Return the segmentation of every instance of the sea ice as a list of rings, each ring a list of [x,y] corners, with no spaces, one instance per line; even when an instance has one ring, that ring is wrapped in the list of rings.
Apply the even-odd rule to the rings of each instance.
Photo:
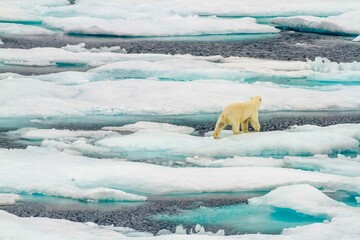
[[[16,194],[10,194],[0,193],[0,205],[8,205],[15,204],[20,198],[20,196]]]
[[[146,153],[156,152],[170,156],[189,156],[224,157],[240,155],[245,156],[288,155],[325,154],[344,151],[359,152],[360,129],[358,124],[345,124],[326,127],[309,126],[312,130],[299,128],[295,130],[291,129],[284,131],[275,131],[246,134],[232,135],[232,131],[223,131],[223,136],[227,134],[227,138],[216,140],[211,137],[201,137],[149,129],[139,131],[133,134],[114,137],[105,138],[97,142],[96,146],[107,148],[114,152],[129,154],[129,158],[132,154],[140,154],[136,157],[146,157]]]
[[[340,63],[332,62],[325,58],[318,58],[306,62],[296,61],[287,61],[234,57],[224,58],[220,56],[203,57],[187,55],[141,54],[121,54],[126,51],[115,47],[94,49],[85,49],[83,44],[66,46],[61,49],[55,48],[9,49],[0,49],[0,62],[6,65],[41,66],[53,66],[59,69],[64,65],[74,66],[86,68],[97,67],[85,72],[63,72],[32,77],[39,79],[66,85],[77,84],[92,81],[134,79],[157,79],[165,81],[185,81],[218,79],[242,82],[254,82],[258,81],[265,82],[275,82],[304,85],[323,82],[328,84],[332,82],[337,84],[344,83],[353,83],[360,82],[358,78],[360,66],[358,62],[348,63]],[[117,48],[116,52],[109,52]]]
[[[106,47],[106,46],[104,47],[88,49],[85,48],[86,44],[85,43],[81,43],[77,45],[73,45],[67,44],[66,46],[62,47],[61,48],[61,49],[72,52],[92,52],[96,53],[107,52],[114,52],[123,53],[127,53],[125,49],[121,48],[120,46]]]
[[[112,200],[143,201],[148,194],[185,193],[222,192],[268,190],[285,185],[306,183],[316,187],[323,187],[338,190],[350,190],[356,193],[360,193],[359,178],[340,176],[329,174],[284,168],[268,167],[238,167],[216,168],[174,168],[136,162],[132,162],[116,159],[98,159],[68,154],[56,150],[38,147],[29,147],[26,149],[0,150],[0,164],[5,167],[0,168],[0,192],[15,193],[39,193],[47,195],[79,199],[94,199],[100,201]]]
[[[317,57],[316,57],[314,61],[308,60],[307,61],[305,68],[316,72],[329,73],[335,73],[343,71],[343,72],[350,71],[360,71],[360,63],[356,62],[356,61],[349,63],[341,63],[333,62],[325,58]]]
[[[178,82],[151,80],[139,80],[131,79],[119,81],[108,81],[90,82],[77,85],[65,86],[39,80],[29,77],[10,77],[0,81],[0,88],[4,90],[0,96],[0,114],[4,117],[23,117],[66,116],[102,115],[135,114],[149,115],[160,114],[166,115],[179,114],[208,113],[220,112],[223,107],[230,103],[245,101],[256,95],[261,95],[264,101],[260,111],[303,110],[359,110],[360,102],[358,95],[360,86],[338,86],[308,89],[293,87],[286,87],[269,83],[244,84],[229,81],[209,80],[186,82]]]
[[[358,42],[360,41],[360,40],[360,35],[358,36],[351,41]]]
[[[164,18],[148,19],[116,19],[108,20],[89,17],[77,16],[79,17],[61,18],[45,18],[43,22],[45,26],[57,29],[61,29],[64,33],[71,34],[101,35],[124,36],[166,36],[189,35],[218,34],[251,33],[276,33],[280,31],[272,26],[258,24],[254,18],[227,19],[212,17],[204,17],[190,16],[186,17],[178,16],[172,16]]]
[[[213,158],[194,156],[196,157],[188,157],[186,158],[186,162],[192,164],[196,166],[205,167],[283,167],[284,164],[282,159],[276,159],[269,157],[270,158],[254,157],[244,157],[236,156],[231,158],[219,159],[211,159]]]
[[[289,208],[297,211],[303,213],[311,215],[325,215],[330,217],[341,216],[341,215],[350,216],[355,213],[360,215],[360,209],[353,207],[347,206],[346,204],[338,202],[328,197],[317,189],[309,185],[305,184],[297,185],[283,186],[278,188],[263,196],[249,199],[249,204],[256,205],[270,205],[276,207],[285,208]]]
[[[24,7],[24,4],[29,1],[25,1],[27,2],[17,0],[11,1],[13,0],[5,0],[0,2],[0,10],[1,8],[0,17],[0,21],[7,22],[40,22],[42,18],[34,14],[30,13],[29,8]]]
[[[55,32],[42,27],[36,26],[27,25],[10,23],[0,23],[0,34],[3,35],[53,35],[56,33]]]
[[[327,0],[324,5],[324,0],[311,1],[307,0],[294,0],[290,2],[283,0],[272,2],[262,0],[255,3],[251,0],[241,1],[227,0],[220,3],[214,0],[208,1],[203,0],[195,2],[175,0],[167,1],[155,0],[150,4],[145,0],[137,1],[100,1],[86,0],[76,1],[75,5],[70,5],[68,1],[63,0],[51,1],[21,1],[3,0],[0,8],[5,10],[0,13],[0,20],[7,22],[41,24],[61,29],[66,33],[111,35],[124,36],[157,36],[218,34],[260,32],[279,32],[274,26],[258,24],[255,20],[245,17],[266,17],[304,15],[327,16],[336,15],[359,9],[360,5],[357,0],[345,0],[341,2],[334,0]],[[224,16],[234,16],[237,18],[220,18]]]
[[[333,174],[354,177],[360,176],[360,159],[359,155],[353,158],[344,156],[339,154],[335,157],[329,157],[326,155],[317,154],[311,157],[291,156],[286,156],[282,159],[276,159],[269,157],[244,157],[238,156],[222,159],[217,159],[205,157],[187,157],[185,162],[202,167],[279,167],[299,169]]]
[[[46,129],[24,128],[4,133],[15,141],[31,140],[31,144],[39,145],[78,155],[102,157],[121,157],[126,156],[132,160],[148,160],[157,163],[169,165],[186,163],[203,167],[283,167],[328,173],[347,176],[358,176],[360,172],[360,162],[359,157],[347,157],[339,154],[336,158],[321,154],[335,153],[337,152],[358,153],[359,149],[357,145],[360,138],[357,124],[344,124],[322,127],[308,125],[292,127],[285,131],[278,131],[248,134],[233,136],[231,131],[224,131],[223,135],[227,139],[217,140],[205,137],[187,135],[195,130],[190,127],[152,122],[138,122],[134,124],[125,125],[121,127],[104,127],[102,131],[89,131],[79,130],[75,131],[54,129]],[[274,159],[266,155],[285,156],[281,159]],[[158,163],[159,158],[159,153],[164,159]],[[309,157],[303,157],[304,154],[316,155]],[[276,141],[276,147],[273,146],[272,141]],[[136,132],[139,134],[129,134],[129,132]],[[115,132],[127,134],[123,136]],[[288,154],[301,156],[286,156]],[[214,158],[219,156],[228,158]],[[257,157],[246,157],[256,155]]]
[[[360,34],[360,11],[352,11],[354,12],[349,12],[336,16],[330,16],[325,18],[321,17],[309,16],[280,17],[272,19],[272,22],[278,26],[282,27],[289,28],[301,31],[305,31],[325,33],[336,34],[352,34],[350,35]]]
[[[284,167],[288,167],[293,168],[306,170],[317,171],[334,174],[338,175],[351,176],[355,177],[360,176],[360,155],[354,158],[342,156],[343,155],[338,155],[337,158],[330,158],[325,155],[317,155],[310,157],[300,157],[288,156],[284,157]]]
[[[57,129],[44,129],[28,128],[24,128],[22,129],[18,129],[7,134],[12,135],[20,135],[20,138],[25,139],[34,140],[55,139],[68,140],[66,139],[88,138],[92,138],[93,140],[100,139],[110,136],[117,135],[119,135],[112,131],[99,131],[73,130],[61,129],[63,130]]]
[[[223,239],[256,240],[291,240],[296,239],[301,240],[312,239],[315,235],[317,239],[322,240],[355,239],[360,235],[360,215],[358,209],[346,206],[329,198],[316,189],[308,185],[303,184],[290,186],[280,187],[262,197],[250,199],[250,204],[270,205],[276,207],[283,207],[293,209],[300,212],[306,212],[312,214],[327,214],[332,217],[331,221],[322,222],[288,229],[284,229],[280,235],[254,234],[250,234],[231,236],[211,236],[199,234],[193,235],[185,235],[184,227],[177,227],[177,234],[168,234],[154,237],[148,234],[131,236],[131,239],[137,240],[146,239],[151,240],[156,239],[169,240],[192,239],[200,240]],[[106,227],[91,223],[81,223],[71,222],[67,220],[40,218],[35,217],[29,218],[22,218],[0,210],[0,231],[3,237],[14,239],[23,239],[24,234],[29,239],[40,239],[44,236],[54,239],[60,239],[69,238],[82,240],[83,239],[128,239],[127,232],[117,227]],[[203,232],[201,226],[197,226],[198,232]]]
[[[167,1],[155,0],[150,4],[146,1],[142,0],[134,1],[128,0],[124,0],[120,2],[112,0],[100,1],[92,0],[79,0],[73,5],[69,5],[69,2],[64,0],[38,1],[33,0],[25,2],[21,1],[3,0],[3,5],[9,7],[2,15],[11,16],[13,20],[32,14],[38,17],[51,16],[64,18],[69,17],[83,16],[92,17],[103,19],[147,19],[162,18],[175,15],[186,16],[196,15],[205,16],[234,16],[238,17],[247,16],[261,16],[263,17],[303,15],[310,15],[323,16],[336,15],[356,9],[360,8],[359,2],[355,0],[345,0],[341,2],[334,0],[318,0],[314,1],[308,0],[292,0],[290,3],[285,0],[279,0],[275,2],[271,2],[264,0],[260,0],[256,2],[249,0],[245,0],[240,2],[233,0],[225,0],[221,2],[214,0],[200,0],[195,3],[191,1],[171,0]],[[5,13],[18,13],[14,10],[21,11],[17,18],[13,15]]]
[[[131,132],[135,132],[146,129],[156,129],[168,132],[176,132],[184,134],[190,134],[194,132],[195,130],[194,128],[185,126],[179,126],[171,124],[166,123],[150,122],[142,121],[140,121],[133,124],[129,124],[119,127],[105,127],[101,128],[104,130],[108,130],[122,132],[127,131]]]

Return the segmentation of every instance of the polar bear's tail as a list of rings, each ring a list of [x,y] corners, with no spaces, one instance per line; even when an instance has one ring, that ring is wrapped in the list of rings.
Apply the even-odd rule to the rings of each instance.
[[[227,126],[226,119],[224,115],[222,114],[221,113],[217,121],[214,132],[213,133],[213,137],[216,139],[220,138],[219,137],[220,132]]]

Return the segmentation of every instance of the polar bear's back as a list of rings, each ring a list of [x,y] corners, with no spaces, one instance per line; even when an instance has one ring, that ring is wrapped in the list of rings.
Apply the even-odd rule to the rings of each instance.
[[[241,121],[244,121],[248,119],[255,113],[257,113],[259,108],[260,104],[258,99],[253,99],[251,100],[246,102],[238,103],[234,103],[229,105],[225,107],[222,113],[222,114],[225,118],[226,119],[232,121],[233,117]]]

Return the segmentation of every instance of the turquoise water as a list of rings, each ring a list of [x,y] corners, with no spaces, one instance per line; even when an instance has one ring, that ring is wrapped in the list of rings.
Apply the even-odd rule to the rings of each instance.
[[[192,226],[199,224],[207,228],[216,228],[225,229],[226,234],[263,233],[274,234],[278,234],[285,228],[293,227],[303,225],[324,221],[327,217],[323,216],[312,216],[296,212],[290,209],[277,208],[273,208],[265,206],[253,206],[245,204],[239,204],[222,207],[211,208],[207,207],[202,207],[192,210],[185,210],[172,215],[161,214],[154,217],[154,220],[174,223],[175,225],[181,224],[185,226]]]
[[[337,201],[342,202],[350,206],[355,207],[360,207],[360,202],[357,202],[355,197],[359,197],[359,194],[355,193],[348,192],[346,191],[335,191],[337,192],[328,193],[326,194],[330,197],[336,200]]]

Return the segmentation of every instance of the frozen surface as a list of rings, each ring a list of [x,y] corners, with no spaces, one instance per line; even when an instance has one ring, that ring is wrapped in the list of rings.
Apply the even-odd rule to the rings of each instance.
[[[292,186],[280,187],[262,197],[250,199],[250,204],[262,206],[270,205],[279,208],[289,208],[301,212],[305,212],[316,215],[319,214],[329,214],[332,220],[321,223],[317,223],[304,226],[286,229],[279,235],[253,234],[240,235],[227,237],[223,236],[213,236],[201,235],[205,233],[200,226],[196,226],[195,231],[199,231],[200,234],[184,236],[185,230],[182,226],[177,226],[175,234],[163,231],[160,233],[168,235],[153,237],[147,233],[134,235],[132,239],[148,239],[229,239],[256,240],[272,239],[281,240],[289,240],[296,239],[303,240],[308,239],[316,235],[317,239],[325,240],[348,239],[357,239],[360,233],[359,214],[359,209],[348,207],[327,197],[322,193],[316,189],[308,185],[294,185]],[[105,239],[112,238],[127,239],[126,235],[129,231],[123,228],[111,227],[104,227],[91,223],[76,223],[64,220],[41,218],[20,218],[0,210],[0,216],[2,220],[0,223],[0,231],[5,238],[18,239],[22,239],[24,234],[30,239],[40,239],[44,236],[54,239],[61,239],[70,237],[73,239]],[[299,198],[304,200],[299,202]]]
[[[203,137],[190,134],[195,130],[189,127],[152,122],[138,122],[134,124],[125,125],[121,127],[104,127],[102,131],[95,131],[47,129],[25,128],[7,132],[3,134],[15,142],[42,146],[56,149],[73,154],[97,157],[125,157],[131,160],[144,161],[172,166],[176,164],[187,164],[204,167],[286,167],[356,177],[360,172],[360,164],[359,157],[354,157],[359,151],[358,143],[359,139],[359,130],[358,124],[340,124],[327,127],[307,126],[299,126],[283,131],[275,131],[235,135],[224,130],[223,135],[224,139],[215,140],[211,137]],[[334,155],[340,151],[353,157],[347,157],[340,154]],[[323,154],[332,154],[331,158]]]
[[[307,31],[324,33],[341,34],[345,34],[356,35],[360,34],[360,11],[352,11],[354,12],[349,12],[336,16],[332,16],[324,18],[320,17],[306,16],[282,17],[273,19],[272,22],[278,26],[283,27],[289,28],[302,31]]]
[[[184,16],[197,14],[198,15],[238,16],[280,16],[298,15],[302,14],[307,15],[334,15],[360,8],[359,2],[355,0],[345,0],[340,3],[335,0],[319,0],[315,1],[305,0],[307,1],[294,0],[290,3],[285,0],[281,0],[274,2],[263,0],[255,2],[248,0],[240,2],[232,0],[228,0],[221,2],[214,0],[208,1],[202,0],[195,3],[192,1],[184,1],[176,0],[166,1],[158,0],[154,1],[150,4],[146,1],[142,0],[134,1],[127,0],[120,3],[118,1],[108,0],[100,2],[93,0],[85,0],[77,1],[75,5],[71,5],[66,1],[29,1],[25,4],[20,1],[5,0],[3,5],[8,7],[8,12],[12,9],[18,11],[23,10],[23,13],[32,12],[40,16],[46,15],[64,17],[72,17],[81,15],[105,19],[128,18],[126,19],[137,18],[148,18],[163,17],[171,15],[180,15]],[[9,1],[13,5],[7,4]]]
[[[358,36],[351,41],[358,42],[360,41],[360,40],[360,35]]]
[[[8,23],[0,23],[0,35],[52,35],[56,33],[52,31],[44,28],[42,27],[27,25],[18,24]]]
[[[260,197],[256,197],[249,200],[249,204],[254,205],[270,205],[275,207],[295,209],[298,212],[304,213],[312,215],[325,215],[331,217],[339,216],[344,215],[360,214],[360,209],[352,207],[350,207],[343,203],[338,202],[328,197],[317,189],[311,186],[306,184],[298,185],[283,186],[276,189],[265,195]]]
[[[360,71],[360,65],[359,63],[355,61],[350,63],[341,63],[333,62],[325,58],[317,57],[314,61],[308,60],[306,65],[305,68],[316,72],[329,73],[334,73],[352,71]]]
[[[300,169],[304,170],[321,172],[354,177],[360,176],[360,161],[359,156],[353,158],[344,156],[339,154],[337,157],[329,157],[326,155],[317,154],[310,157],[290,156],[286,156],[282,159],[278,159],[261,157],[243,157],[237,156],[230,158],[220,159],[216,159],[205,157],[187,157],[186,162],[196,166],[207,167],[250,167],[254,166],[263,167],[282,167]]]
[[[83,68],[96,67],[86,72],[77,72],[71,71],[32,77],[35,78],[60,84],[77,84],[90,81],[117,80],[130,79],[158,79],[164,81],[185,81],[218,79],[242,82],[275,82],[292,85],[327,84],[354,84],[359,83],[359,63],[355,61],[351,63],[342,63],[332,62],[325,58],[318,57],[314,61],[310,60],[306,62],[296,61],[282,61],[263,59],[231,57],[226,58],[219,56],[200,57],[189,55],[141,54],[122,54],[127,52],[118,46],[86,49],[84,43],[77,45],[68,45],[62,48],[0,49],[0,62],[6,66],[32,66],[53,67],[65,71],[67,67]]]
[[[92,52],[96,53],[107,52],[111,52],[126,53],[126,50],[122,48],[119,46],[106,47],[106,46],[98,48],[93,48],[89,49],[85,48],[86,44],[84,43],[79,43],[81,44],[73,45],[68,44],[65,46],[60,48],[62,49],[71,52]]]
[[[166,123],[148,122],[144,121],[140,121],[133,124],[129,124],[119,127],[105,127],[101,128],[104,130],[108,130],[122,132],[126,131],[133,132],[137,132],[141,130],[148,129],[155,129],[162,130],[168,132],[176,132],[186,134],[190,134],[194,132],[195,130],[194,128],[185,126],[179,126],[171,124]]]
[[[113,135],[117,135],[117,134],[111,131],[85,131],[79,130],[75,131],[69,130],[63,129],[65,130],[53,129],[42,129],[30,128],[26,128],[24,129],[20,129],[12,132],[11,134],[17,135],[18,133],[20,136],[20,138],[32,140],[55,139],[62,139],[62,140],[78,138],[84,138],[101,139],[105,137]]]
[[[68,1],[28,1],[27,2],[6,0],[0,5],[3,10],[0,14],[0,20],[12,22],[24,22],[42,24],[60,29],[65,33],[129,36],[157,36],[180,35],[196,35],[241,33],[278,32],[273,26],[257,24],[255,19],[243,18],[247,16],[263,17],[305,15],[330,16],[360,9],[360,4],[355,0],[348,0],[340,3],[334,0],[301,1],[294,0],[290,3],[284,0],[279,1],[275,3],[264,0],[255,3],[249,0],[239,2],[232,0],[227,0],[220,3],[214,0],[210,1],[201,0],[196,2],[175,0],[169,1],[156,0],[150,4],[146,1],[124,1],[120,3],[115,1],[104,1],[100,2],[91,0],[76,1],[75,5],[70,5]],[[223,16],[233,16],[241,18],[218,18]]]
[[[48,18],[44,19],[44,24],[49,27],[53,28],[60,29],[65,33],[70,34],[103,35],[120,36],[165,36],[188,35],[217,34],[255,33],[276,33],[280,31],[272,26],[258,24],[254,18],[228,19],[225,18],[188,16],[189,17],[174,16],[157,19],[119,19],[109,20],[80,16],[82,17],[60,18]]]
[[[143,200],[147,194],[181,193],[226,192],[257,190],[270,190],[279,186],[301,183],[307,183],[317,187],[327,187],[338,190],[342,189],[360,193],[358,178],[347,177],[292,169],[268,167],[241,167],[219,168],[175,168],[152,165],[152,164],[130,162],[113,159],[96,159],[72,155],[47,148],[29,147],[27,149],[5,150],[0,151],[1,166],[7,166],[0,169],[0,192],[12,192],[35,193],[86,200],[86,199],[102,201],[111,200]],[[137,193],[136,196],[129,193]],[[31,178],[28,177],[31,172]]]
[[[0,193],[0,205],[6,205],[15,204],[20,198],[20,196],[16,194],[10,194]]]
[[[284,165],[282,160],[280,159],[269,158],[253,157],[244,157],[236,156],[231,158],[219,159],[211,159],[213,158],[194,156],[196,157],[188,157],[186,158],[186,162],[192,164],[196,166],[207,167],[256,167],[254,166],[260,167],[258,166],[265,167],[281,167]]]
[[[256,95],[261,95],[264,101],[260,111],[295,110],[359,110],[360,102],[358,95],[360,86],[342,86],[307,89],[292,87],[285,87],[269,83],[246,84],[227,81],[207,80],[187,82],[167,82],[155,80],[133,80],[90,82],[79,85],[65,86],[39,80],[29,77],[10,77],[0,81],[0,87],[5,93],[0,95],[1,106],[0,113],[3,117],[46,116],[81,116],[93,114],[100,115],[139,114],[161,114],[165,115],[178,114],[207,113],[220,112],[223,107],[230,103],[245,101]]]
[[[205,156],[209,157],[230,156],[238,155],[245,156],[284,155],[331,154],[344,151],[357,152],[359,149],[360,129],[358,124],[345,124],[343,125],[335,125],[327,127],[308,126],[308,128],[298,127],[284,131],[277,131],[232,135],[232,131],[223,131],[222,133],[225,138],[216,140],[211,137],[201,137],[155,130],[142,130],[130,135],[106,138],[97,142],[95,145],[111,149],[113,152],[124,153],[136,158],[147,157],[147,153],[155,152],[170,156]]]
[[[340,175],[351,176],[355,177],[360,176],[360,159],[359,155],[353,158],[339,155],[335,158],[330,158],[325,155],[317,155],[310,157],[300,157],[286,156],[284,159],[284,166],[294,168],[306,170],[317,171],[323,172]]]

